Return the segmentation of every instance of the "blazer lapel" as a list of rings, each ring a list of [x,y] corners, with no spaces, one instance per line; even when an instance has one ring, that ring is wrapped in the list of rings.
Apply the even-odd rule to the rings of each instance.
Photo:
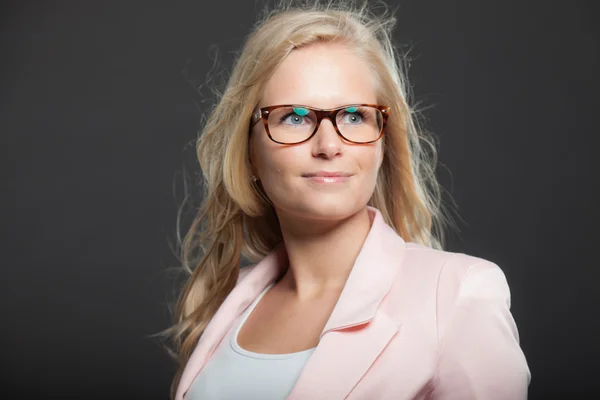
[[[333,331],[324,335],[305,367],[294,388],[288,397],[289,400],[333,399],[331,400],[345,399],[394,336],[398,333],[399,325],[384,315],[382,315],[360,329]]]
[[[385,221],[377,209],[368,206],[369,217],[372,223],[371,228],[335,307],[320,337],[320,342],[305,366],[288,399],[341,399],[347,396],[393,337],[398,333],[401,324],[378,312],[379,306],[390,289],[401,262],[405,243]],[[270,283],[274,282],[287,264],[287,254],[282,243],[256,265],[228,296],[206,328],[184,369],[176,394],[176,400],[183,400],[185,394],[235,320]]]
[[[372,221],[372,226],[335,307],[321,335],[320,342],[305,367],[287,400],[312,399],[330,399],[334,400],[346,398],[351,391],[391,340],[399,332],[401,324],[378,312],[381,302],[389,291],[401,264],[405,243],[390,226],[385,223],[379,211],[369,206],[369,215]]]

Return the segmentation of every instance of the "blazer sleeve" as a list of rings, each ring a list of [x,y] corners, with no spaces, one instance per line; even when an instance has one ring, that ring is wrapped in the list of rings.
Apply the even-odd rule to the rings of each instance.
[[[527,399],[527,393],[531,375],[524,355],[520,347],[517,327],[510,311],[510,291],[504,274],[498,266],[488,261],[482,261],[470,267],[460,281],[459,288],[454,302],[448,309],[448,315],[444,330],[440,337],[439,357],[434,381],[433,398],[443,400],[459,399],[464,400],[476,399],[513,400]]]

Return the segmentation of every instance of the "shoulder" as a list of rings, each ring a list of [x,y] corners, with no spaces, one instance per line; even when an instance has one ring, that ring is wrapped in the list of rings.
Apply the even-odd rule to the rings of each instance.
[[[498,298],[510,308],[510,293],[505,275],[501,268],[492,261],[466,254],[434,249],[414,243],[406,243],[405,251],[403,256],[391,291],[396,304],[400,299],[413,304],[431,305],[439,312],[443,312],[464,297]]]
[[[458,273],[466,273],[468,269],[478,264],[493,264],[492,262],[482,258],[461,253],[457,253],[448,251],[431,248],[417,243],[407,242],[405,245],[405,255],[402,262],[412,265],[422,265],[425,267],[441,269],[447,267],[449,267]]]
[[[239,272],[238,279],[236,285],[236,286],[240,284],[246,277],[256,266],[258,264],[253,264],[241,268]]]
[[[381,306],[381,311],[397,321],[419,321],[435,321],[435,326],[430,326],[432,332],[441,332],[458,306],[466,304],[480,306],[500,305],[504,309],[510,309],[510,293],[505,276],[500,267],[491,261],[466,254],[434,249],[421,245],[407,242],[402,260],[399,260],[398,272],[390,290]]]
[[[462,253],[457,253],[434,249],[415,243],[406,243],[405,253],[400,268],[404,275],[421,276],[425,279],[435,279],[438,290],[445,289],[468,292],[485,283],[497,283],[501,286],[506,283],[506,278],[501,268],[492,261]]]

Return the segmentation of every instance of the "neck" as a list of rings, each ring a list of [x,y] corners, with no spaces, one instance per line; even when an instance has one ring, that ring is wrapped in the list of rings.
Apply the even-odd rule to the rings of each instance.
[[[332,221],[300,221],[295,218],[279,217],[285,247],[289,262],[289,267],[279,282],[280,288],[289,292],[299,300],[311,300],[334,293],[339,294],[343,288],[370,229],[371,224],[366,206],[365,208],[344,220]]]

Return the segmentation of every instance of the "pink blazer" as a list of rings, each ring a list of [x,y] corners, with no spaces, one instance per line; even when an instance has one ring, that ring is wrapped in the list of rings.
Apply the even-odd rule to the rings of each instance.
[[[436,250],[414,243],[407,243],[385,222],[377,209],[369,207],[372,226],[336,305],[320,337],[319,343],[289,395],[287,400],[338,399],[366,400],[383,399],[494,399],[513,400],[526,399],[531,375],[524,355],[519,345],[518,331],[510,310],[510,293],[505,276],[498,266],[481,258]],[[286,260],[285,248],[281,244],[257,264],[243,269],[236,285],[206,328],[185,368],[177,390],[176,400],[185,399],[187,391],[235,320],[268,284],[274,281]]]

